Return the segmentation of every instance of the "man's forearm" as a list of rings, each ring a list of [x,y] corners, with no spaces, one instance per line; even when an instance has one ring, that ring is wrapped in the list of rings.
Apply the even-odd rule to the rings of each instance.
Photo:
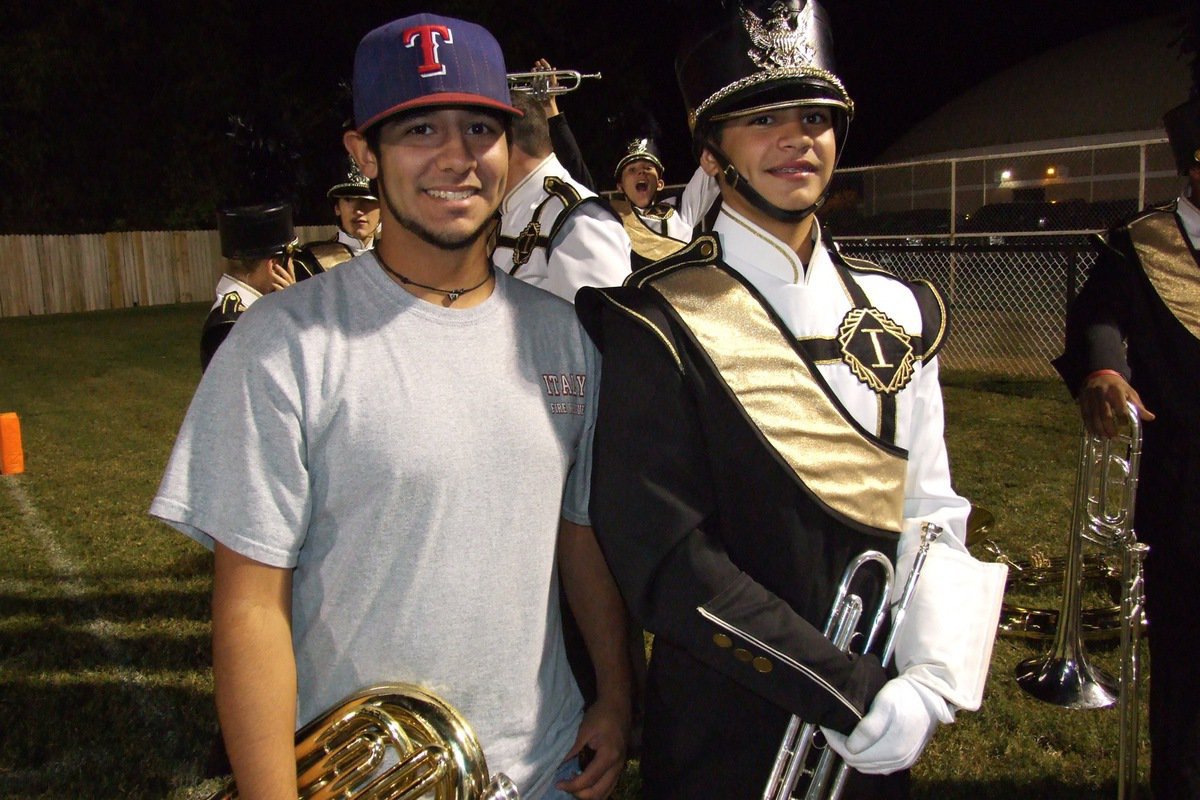
[[[626,619],[626,609],[591,528],[562,520],[560,524],[559,547],[559,563],[561,578],[571,609],[577,621],[596,674],[598,702],[618,703],[627,710],[631,701],[632,678]]]
[[[213,600],[213,655],[216,702],[222,732],[241,798],[248,800],[293,800],[297,796],[294,745],[296,698],[296,677],[290,627],[291,572],[258,565],[218,545]]]

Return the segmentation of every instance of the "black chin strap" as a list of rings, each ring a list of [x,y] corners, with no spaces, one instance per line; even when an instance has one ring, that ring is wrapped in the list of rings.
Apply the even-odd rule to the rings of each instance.
[[[728,186],[739,193],[753,206],[774,219],[784,222],[793,223],[802,221],[817,211],[825,203],[830,186],[826,185],[818,198],[812,205],[800,210],[787,210],[774,205],[768,201],[750,185],[711,138],[704,142],[704,147],[710,151],[722,169],[722,174]]]

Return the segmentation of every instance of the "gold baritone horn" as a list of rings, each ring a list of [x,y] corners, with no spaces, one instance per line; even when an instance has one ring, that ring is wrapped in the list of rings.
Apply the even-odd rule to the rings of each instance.
[[[578,89],[584,79],[601,79],[601,72],[583,73],[573,70],[538,70],[529,72],[509,73],[507,77],[510,91],[532,94],[537,100],[542,101],[549,97],[571,92]]]
[[[1143,576],[1143,562],[1150,548],[1136,540],[1133,523],[1142,441],[1141,425],[1135,406],[1127,404],[1127,417],[1116,437],[1109,439],[1083,432],[1061,602],[1054,642],[1049,653],[1023,662],[1015,669],[1017,683],[1026,693],[1043,702],[1074,709],[1097,709],[1117,705],[1119,730],[1118,799],[1131,800],[1136,796],[1137,776],[1139,669],[1140,635],[1145,622]],[[1084,584],[1082,547],[1084,539],[1116,552],[1121,556],[1120,658],[1122,672],[1117,680],[1087,661],[1081,629],[1081,596]]]
[[[520,800],[516,786],[502,772],[490,777],[481,746],[466,720],[440,697],[413,685],[395,684],[374,687],[357,693],[302,728],[296,736],[297,782],[299,800],[416,800],[423,797],[438,800]],[[232,800],[238,796],[232,777],[208,800]]]

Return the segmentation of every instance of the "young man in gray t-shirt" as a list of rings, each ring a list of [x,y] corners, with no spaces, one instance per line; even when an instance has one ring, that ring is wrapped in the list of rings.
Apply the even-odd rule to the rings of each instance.
[[[567,303],[490,269],[484,235],[504,190],[508,95],[500,49],[486,30],[458,20],[419,14],[375,30],[362,41],[355,63],[355,130],[346,135],[347,148],[368,177],[379,179],[384,231],[375,251],[255,306],[230,336],[197,390],[151,512],[215,550],[213,649],[218,712],[241,797],[296,797],[292,732],[350,693],[383,682],[418,683],[452,703],[476,729],[490,768],[510,775],[525,797],[607,797],[621,772],[629,723],[629,680],[623,608],[589,526],[590,445],[600,361]],[[557,597],[560,575],[599,675],[599,700],[585,713],[564,656]],[[582,773],[570,767],[584,750],[594,755]]]

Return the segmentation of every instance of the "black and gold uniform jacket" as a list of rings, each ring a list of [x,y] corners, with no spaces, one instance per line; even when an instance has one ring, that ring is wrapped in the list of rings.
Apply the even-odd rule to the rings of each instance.
[[[1183,214],[1189,214],[1200,233],[1200,212],[1182,200],[1149,210],[1112,230],[1100,243],[1100,258],[1068,312],[1065,353],[1053,362],[1073,395],[1077,395],[1086,377],[1096,370],[1111,369],[1124,374],[1156,419],[1143,425],[1143,449],[1136,507],[1136,527],[1140,538],[1154,547],[1177,549],[1190,562],[1200,567],[1200,550],[1196,548],[1195,523],[1200,513],[1200,490],[1182,488],[1200,486],[1200,428],[1195,421],[1200,410],[1200,254],[1184,226]]]
[[[611,206],[621,220],[631,243],[631,264],[634,269],[639,269],[651,263],[665,258],[681,250],[692,239],[692,228],[685,223],[672,204],[658,203],[646,209],[635,208],[628,199],[620,198],[611,201]]]
[[[848,733],[856,726],[887,677],[874,656],[847,656],[822,635],[843,569],[858,553],[875,548],[894,560],[900,532],[914,507],[908,451],[898,445],[894,422],[859,423],[843,406],[820,364],[833,359],[852,363],[876,382],[878,416],[895,415],[897,393],[902,396],[942,343],[946,328],[942,298],[931,286],[885,278],[910,310],[919,309],[914,330],[888,330],[887,317],[857,288],[825,304],[846,304],[843,327],[818,340],[799,341],[754,286],[722,258],[721,237],[706,234],[672,257],[634,273],[621,289],[580,292],[577,313],[604,354],[599,413],[595,435],[591,515],[603,551],[634,617],[655,636],[647,693],[641,769],[649,797],[759,797],[790,714]],[[948,470],[940,490],[960,533],[970,506],[949,491]],[[831,251],[827,265],[854,287],[870,265],[852,266]],[[939,405],[936,432],[945,471]],[[874,601],[869,580],[863,588],[868,604]]]
[[[223,342],[242,313],[262,295],[257,290],[241,281],[227,274],[223,274],[216,288],[216,299],[204,324],[202,330],[200,350],[202,371],[206,369],[213,356]]]
[[[553,154],[508,191],[500,209],[500,223],[493,240],[492,262],[495,267],[571,302],[583,286],[618,286],[630,273],[630,241],[621,223],[607,203],[570,177]]]

